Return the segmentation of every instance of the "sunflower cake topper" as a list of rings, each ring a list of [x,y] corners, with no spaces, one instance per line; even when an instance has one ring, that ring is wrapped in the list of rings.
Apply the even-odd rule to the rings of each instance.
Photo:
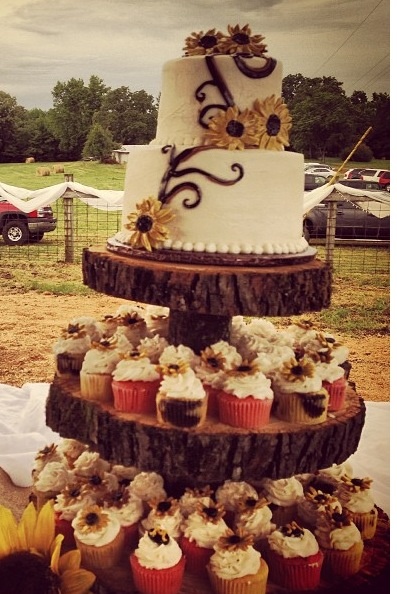
[[[184,50],[186,56],[208,55],[215,54],[225,54],[229,55],[240,54],[262,56],[265,54],[267,47],[263,42],[264,36],[257,34],[253,35],[248,24],[241,27],[238,25],[226,27],[229,33],[225,34],[213,28],[204,33],[203,31],[190,33],[192,34],[186,38]]]
[[[168,238],[169,232],[166,225],[175,217],[170,208],[164,207],[160,201],[152,197],[150,197],[136,204],[136,211],[129,214],[128,217],[129,222],[124,226],[133,233],[130,238],[130,244],[135,247],[144,249],[151,252],[153,248],[158,248]]]

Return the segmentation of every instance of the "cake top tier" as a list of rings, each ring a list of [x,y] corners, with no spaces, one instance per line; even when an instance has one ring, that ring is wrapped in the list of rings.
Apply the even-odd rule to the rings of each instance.
[[[184,57],[166,62],[163,67],[162,90],[160,100],[156,137],[151,144],[160,145],[206,145],[229,149],[256,148],[274,150],[282,150],[289,145],[289,131],[291,127],[291,117],[281,97],[282,77],[282,64],[265,55],[267,48],[262,35],[252,34],[249,26],[229,25],[226,34],[214,29],[205,32],[193,33],[185,39]]]

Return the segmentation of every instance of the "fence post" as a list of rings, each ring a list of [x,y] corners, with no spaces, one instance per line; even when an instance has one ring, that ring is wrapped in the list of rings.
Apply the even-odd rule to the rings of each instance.
[[[74,235],[73,230],[74,226],[73,215],[73,191],[68,188],[63,195],[64,219],[65,247],[65,263],[74,263]],[[73,174],[64,174],[65,182],[73,182]]]

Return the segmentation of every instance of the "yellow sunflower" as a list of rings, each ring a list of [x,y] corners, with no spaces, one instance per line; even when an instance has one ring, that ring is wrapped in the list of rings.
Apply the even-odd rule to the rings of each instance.
[[[227,371],[227,375],[233,377],[237,377],[255,375],[259,370],[258,365],[254,363],[244,359],[241,363],[230,370]]]
[[[256,117],[247,109],[240,113],[237,107],[228,107],[226,111],[220,110],[219,113],[211,118],[208,123],[209,129],[205,131],[203,141],[205,145],[211,145],[232,150],[239,149],[241,150],[247,147],[254,146],[258,146],[259,142]]]
[[[129,222],[125,227],[133,232],[130,239],[130,244],[138,248],[143,248],[148,251],[152,251],[152,247],[158,247],[168,236],[168,231],[166,224],[174,218],[170,208],[163,207],[162,203],[153,197],[149,197],[136,205],[137,211],[132,213],[128,216]]]
[[[219,52],[227,54],[252,54],[256,56],[262,56],[266,51],[266,44],[262,43],[265,38],[261,35],[251,35],[251,29],[248,24],[242,27],[241,29],[239,25],[234,26],[228,25],[228,30],[229,36],[223,36],[219,44]]]
[[[258,117],[260,122],[260,139],[259,148],[273,150],[284,150],[284,146],[289,146],[289,131],[292,126],[292,119],[286,106],[280,97],[276,99],[275,94],[263,100],[255,100],[254,105],[254,110]]]
[[[164,376],[175,376],[186,373],[190,369],[190,365],[187,361],[179,360],[174,363],[164,364],[158,366],[159,373]]]
[[[228,529],[223,536],[218,539],[218,545],[220,549],[232,552],[242,550],[246,550],[253,545],[254,539],[253,535],[245,533],[242,529],[238,529],[235,531]]]
[[[206,347],[201,353],[201,359],[204,365],[211,370],[215,371],[219,370],[223,370],[225,366],[226,360],[222,353],[216,352],[210,347]]]
[[[206,55],[218,53],[218,45],[220,40],[224,37],[223,34],[215,29],[210,29],[205,34],[202,30],[198,33],[191,33],[191,35],[185,39],[185,46],[183,49],[185,56]]]
[[[62,594],[87,594],[96,579],[92,572],[80,568],[81,557],[80,552],[76,549],[60,555],[63,535],[55,535],[55,527],[53,502],[47,502],[38,513],[31,501],[25,509],[18,524],[11,510],[0,505],[0,574],[2,578],[2,583],[8,583],[8,578],[19,585],[21,594],[24,590],[23,579],[31,580],[34,575],[43,585],[43,594],[50,592]]]
[[[315,366],[314,362],[310,359],[306,357],[298,360],[293,357],[288,361],[284,363],[281,369],[281,375],[288,381],[295,382],[299,382],[303,381],[307,378],[313,378],[315,371]]]

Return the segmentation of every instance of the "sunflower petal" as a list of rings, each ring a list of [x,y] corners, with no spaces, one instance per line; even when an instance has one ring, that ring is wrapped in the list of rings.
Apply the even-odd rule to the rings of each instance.
[[[35,548],[41,553],[45,555],[50,553],[51,545],[55,535],[55,525],[53,503],[54,502],[48,501],[40,510],[37,517],[37,521],[35,531]]]
[[[17,523],[10,509],[0,506],[0,558],[11,553],[12,552],[18,550],[18,536]]]
[[[64,554],[59,558],[58,569],[60,575],[67,570],[75,570],[80,568],[81,562],[81,552],[77,549],[73,549]]]
[[[21,517],[21,520],[18,526],[18,535],[20,543],[22,548],[27,550],[31,549],[36,548],[35,535],[36,526],[37,522],[37,511],[33,503],[34,502],[30,502],[24,510]]]
[[[50,566],[53,572],[57,574],[59,573],[58,568],[61,551],[61,548],[64,537],[62,534],[58,534],[53,541],[51,545],[50,553],[51,555],[51,559]]]
[[[96,577],[92,572],[82,569],[76,570],[66,570],[61,576],[61,590],[62,594],[85,594],[89,591],[90,587],[94,584]]]

